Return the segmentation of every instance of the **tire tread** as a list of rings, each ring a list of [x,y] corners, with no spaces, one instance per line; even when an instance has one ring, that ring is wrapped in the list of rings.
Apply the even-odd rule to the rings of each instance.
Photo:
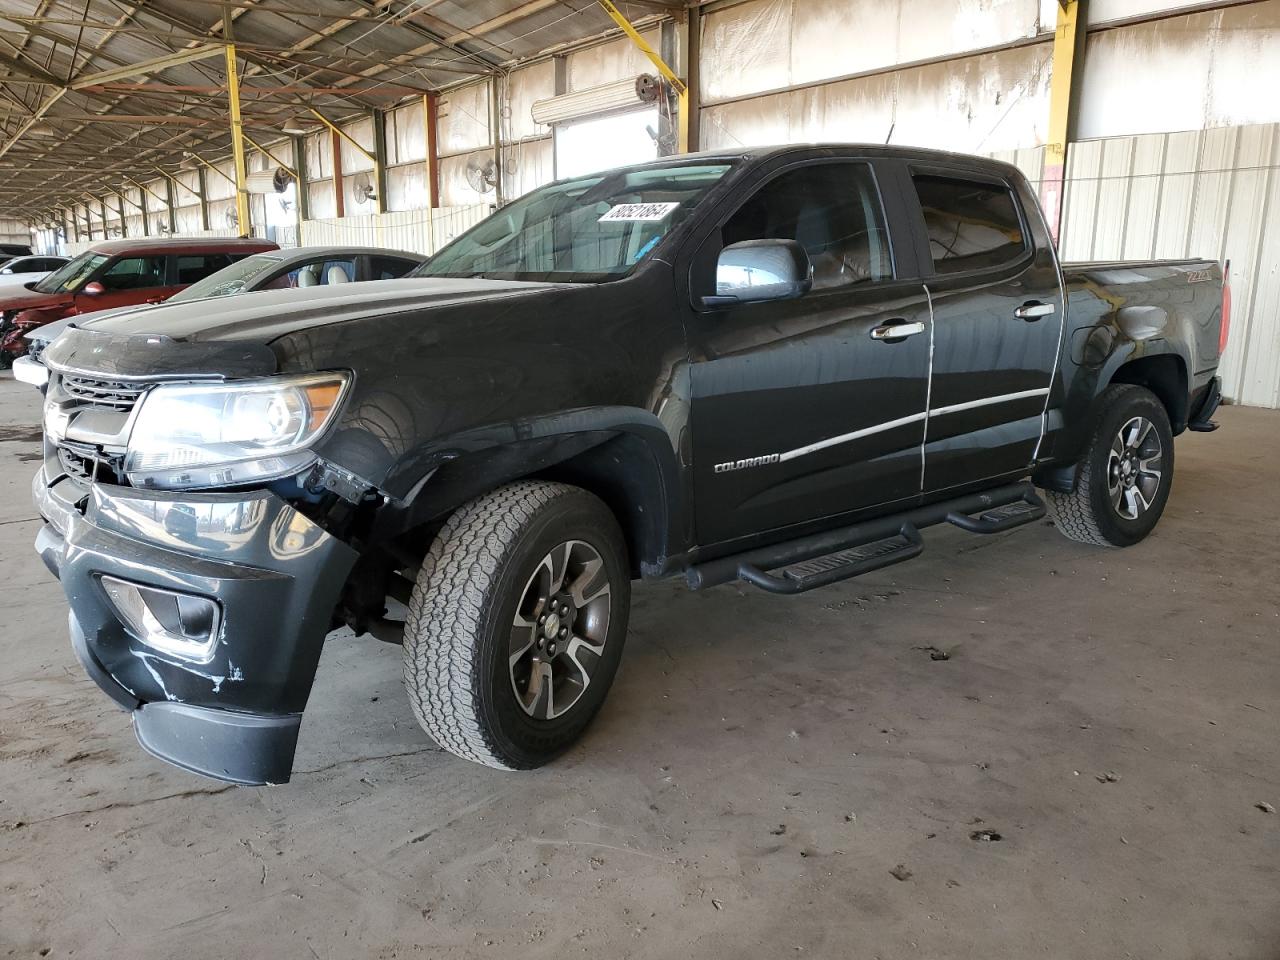
[[[435,742],[457,756],[501,770],[520,769],[488,734],[481,718],[481,685],[485,679],[477,661],[485,612],[494,600],[504,558],[539,511],[559,498],[584,492],[572,486],[544,481],[522,481],[498,489],[463,505],[448,518],[426,554],[410,600],[404,635],[404,681],[415,717]]]
[[[1042,490],[1051,509],[1054,524],[1067,538],[1086,544],[1107,547],[1120,546],[1107,538],[1103,531],[1093,505],[1090,459],[1104,442],[1109,450],[1108,438],[1103,436],[1106,425],[1106,415],[1100,417],[1086,447],[1086,456],[1076,467],[1076,485],[1074,491],[1067,493],[1049,490]],[[1144,387],[1133,384],[1112,384],[1102,395],[1100,407],[1105,412],[1125,403],[1128,397],[1151,394]]]

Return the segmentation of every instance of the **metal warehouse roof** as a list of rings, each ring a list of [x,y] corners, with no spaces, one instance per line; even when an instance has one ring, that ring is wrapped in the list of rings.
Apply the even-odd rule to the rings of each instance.
[[[216,156],[230,151],[224,44],[224,8],[240,63],[245,130],[253,138],[279,134],[285,121],[314,108],[334,120],[494,73],[548,49],[592,37],[614,27],[607,14],[592,0],[165,0],[0,0],[0,207],[12,215],[34,214],[58,199],[81,194],[109,176],[174,172],[188,150]],[[618,4],[636,18],[681,8],[682,3],[646,1]]]

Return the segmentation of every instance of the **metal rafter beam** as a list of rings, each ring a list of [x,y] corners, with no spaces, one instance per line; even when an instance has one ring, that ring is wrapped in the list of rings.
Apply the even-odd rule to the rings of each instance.
[[[222,55],[224,50],[224,44],[205,44],[191,49],[88,75],[82,74],[69,84],[70,89],[78,90],[139,75],[162,71],[174,66]]]

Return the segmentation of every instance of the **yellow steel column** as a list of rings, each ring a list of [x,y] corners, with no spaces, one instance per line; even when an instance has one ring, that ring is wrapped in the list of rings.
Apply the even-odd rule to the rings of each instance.
[[[235,178],[237,226],[241,237],[249,237],[251,233],[248,193],[246,183],[247,176],[236,52],[231,33],[232,27],[231,9],[228,5],[223,12],[223,31],[225,43],[225,53]]]
[[[610,0],[597,0],[598,3],[632,41],[635,45],[654,65],[662,76],[676,93],[678,106],[678,153],[685,153],[689,151],[689,93],[687,85],[674,72]]]
[[[1078,45],[1082,38],[1081,28],[1084,24],[1086,0],[1059,0],[1054,42],[1050,94],[1050,118],[1041,183],[1040,198],[1053,239],[1057,243],[1062,210],[1067,144],[1071,133],[1073,114],[1072,93],[1073,75]]]

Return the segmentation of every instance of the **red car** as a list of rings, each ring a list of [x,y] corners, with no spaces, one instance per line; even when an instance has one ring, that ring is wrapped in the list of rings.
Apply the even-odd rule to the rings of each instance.
[[[255,239],[202,238],[117,240],[100,242],[27,289],[0,296],[0,368],[6,368],[26,351],[24,336],[30,330],[69,316],[120,307],[159,302],[195,282],[251,254],[278,249],[276,243]]]

